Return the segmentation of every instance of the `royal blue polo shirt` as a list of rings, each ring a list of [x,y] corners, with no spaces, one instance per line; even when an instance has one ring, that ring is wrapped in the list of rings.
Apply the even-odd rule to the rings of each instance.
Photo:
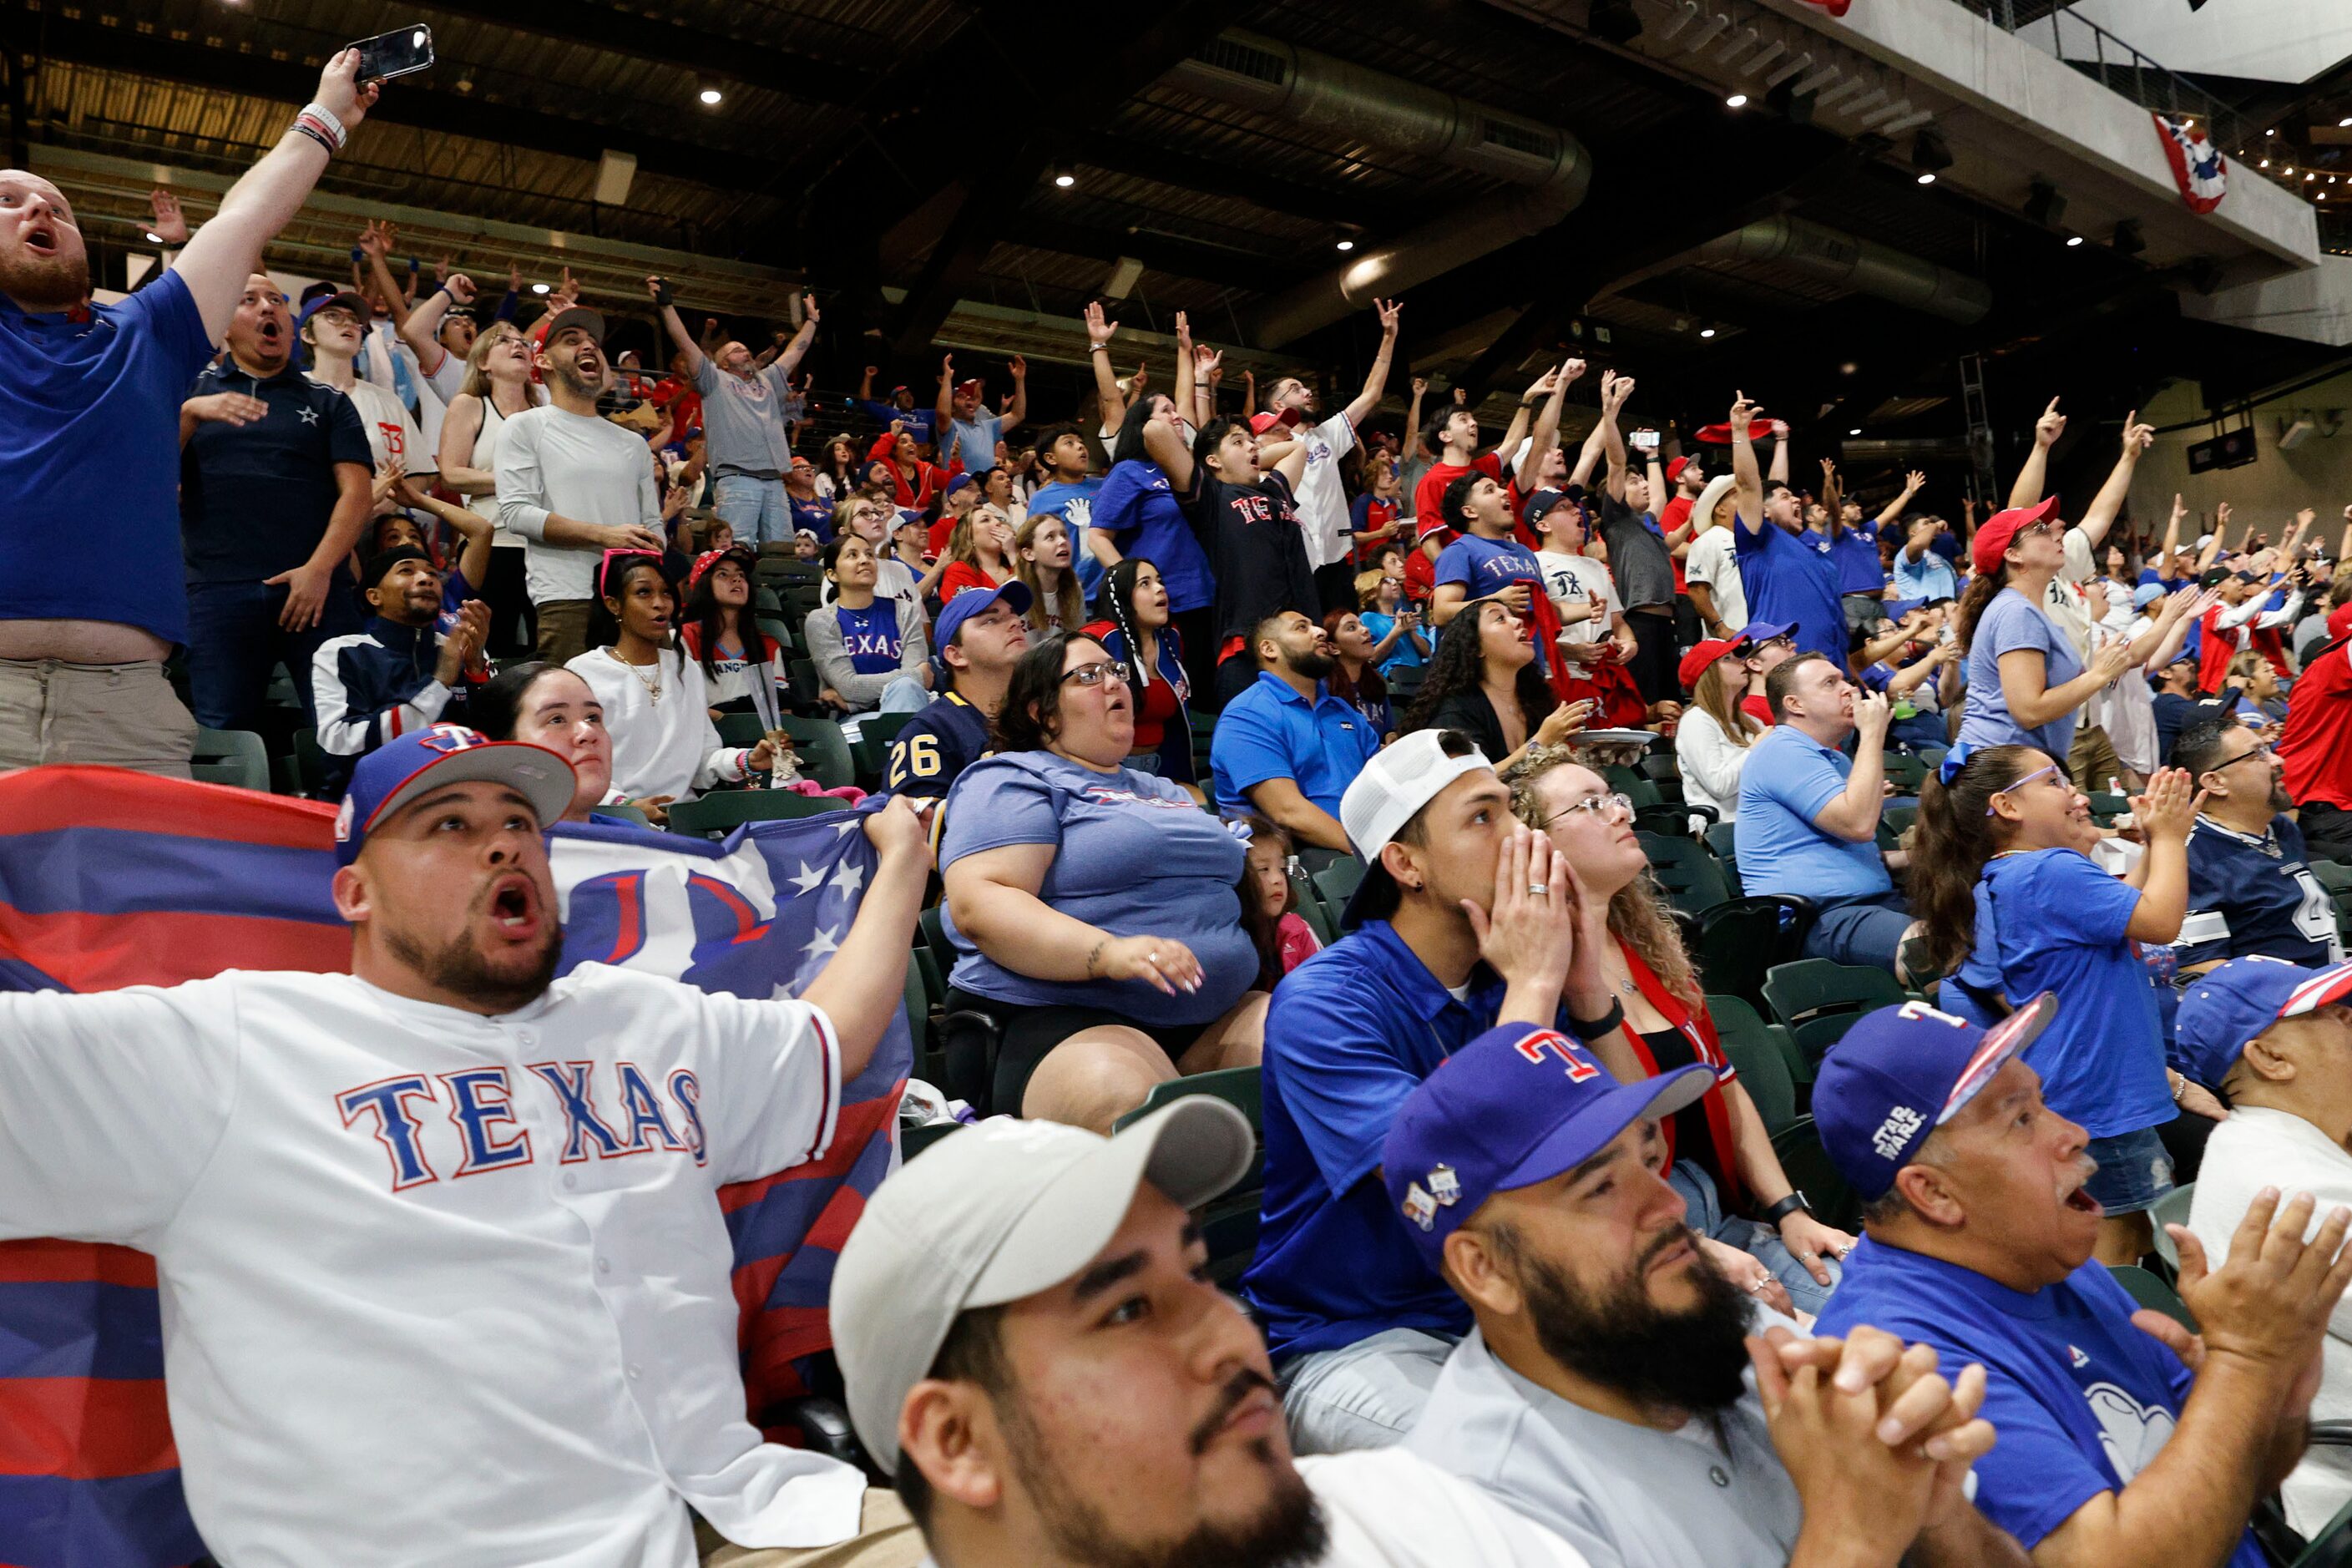
[[[1847,528],[1829,538],[1827,553],[1836,570],[1838,585],[1841,595],[1861,594],[1880,595],[1886,584],[1886,574],[1879,560],[1877,525],[1873,521],[1867,521]]]
[[[364,425],[351,399],[338,389],[310,380],[295,367],[258,379],[228,360],[205,370],[186,395],[192,397],[233,391],[265,403],[265,416],[248,425],[201,422],[181,453],[181,520],[188,584],[254,584],[307,563],[325,532],[340,494],[336,465],[356,464],[364,477],[373,468]]]
[[[170,271],[124,301],[63,313],[27,313],[0,295],[0,619],[90,619],[132,625],[175,644],[187,639],[187,596],[180,545],[178,417],[180,405],[213,349],[194,302],[177,272]]]
[[[2174,1432],[2194,1380],[2169,1348],[2130,1322],[2137,1304],[2095,1260],[2037,1291],[2019,1292],[1964,1267],[1864,1237],[1857,1244],[1814,1331],[1837,1336],[1862,1323],[1935,1348],[1946,1370],[1980,1363],[1988,1374],[1981,1415],[2000,1433],[1996,1447],[1975,1463],[1977,1509],[2029,1552],[2103,1493],[2119,1493],[2153,1461]],[[2250,1530],[2242,1534],[2226,1568],[2262,1568],[2267,1560]]]
[[[1816,826],[1815,817],[1843,791],[1852,770],[1851,760],[1790,724],[1775,724],[1750,749],[1740,780],[1735,830],[1736,860],[1746,894],[1789,893],[1820,900],[1865,897],[1892,890],[1892,882],[1874,839],[1847,841]]]
[[[1212,759],[1215,799],[1221,813],[1234,814],[1255,810],[1245,792],[1273,778],[1290,778],[1307,800],[1337,819],[1342,795],[1382,741],[1354,706],[1333,696],[1318,681],[1312,704],[1287,683],[1262,669],[1255,682],[1234,698],[1219,714],[1213,736]]]
[[[1794,625],[1793,642],[1798,649],[1823,653],[1842,670],[1846,668],[1849,646],[1836,567],[1825,550],[1826,541],[1812,545],[1769,521],[1754,528],[1743,519],[1735,521],[1735,553],[1753,621]]]
[[[1452,1053],[1494,1026],[1507,984],[1483,964],[1474,971],[1463,1000],[1449,994],[1386,921],[1372,921],[1307,961],[1276,985],[1265,1022],[1262,1088],[1265,1166],[1260,1238],[1241,1290],[1260,1314],[1273,1357],[1342,1348],[1394,1327],[1460,1337],[1472,1321],[1462,1300],[1421,1258],[1375,1174],[1392,1121],[1406,1098]]]

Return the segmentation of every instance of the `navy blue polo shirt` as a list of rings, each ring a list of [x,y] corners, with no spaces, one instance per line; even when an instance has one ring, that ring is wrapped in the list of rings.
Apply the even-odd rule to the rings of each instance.
[[[1354,706],[1334,696],[1318,681],[1312,705],[1280,678],[1261,669],[1255,683],[1234,698],[1219,714],[1211,745],[1215,801],[1222,813],[1234,814],[1254,810],[1246,791],[1272,778],[1290,778],[1307,800],[1337,819],[1342,795],[1382,741]]]
[[[1345,1347],[1393,1327],[1459,1336],[1472,1326],[1467,1306],[1423,1260],[1375,1175],[1391,1126],[1402,1102],[1446,1058],[1495,1024],[1507,984],[1484,964],[1473,971],[1465,999],[1456,1001],[1385,921],[1373,921],[1309,959],[1278,983],[1265,1023],[1262,1085],[1265,1165],[1261,1232],[1254,1262],[1241,1282],[1243,1293],[1260,1313],[1274,1358]]]
[[[256,397],[267,405],[265,416],[243,426],[215,421],[198,424],[182,453],[180,508],[187,584],[254,584],[305,563],[319,545],[339,496],[335,465],[349,462],[372,474],[373,459],[364,425],[350,398],[338,389],[311,381],[294,366],[260,380],[226,360],[205,370],[186,394],[191,398],[230,391]]]
[[[178,546],[178,412],[190,383],[213,351],[194,302],[177,272],[170,272],[122,302],[64,313],[28,314],[0,295],[0,619],[94,619],[132,625],[175,644],[187,639],[187,599]]]
[[[1792,640],[1799,650],[1819,652],[1830,658],[1841,671],[1846,669],[1849,647],[1836,567],[1826,551],[1826,541],[1810,543],[1768,520],[1755,528],[1740,518],[1734,524],[1736,559],[1753,620],[1796,626]]]
[[[1886,574],[1879,561],[1877,524],[1867,521],[1843,530],[1829,540],[1829,554],[1837,571],[1840,593],[1881,595],[1886,584]]]

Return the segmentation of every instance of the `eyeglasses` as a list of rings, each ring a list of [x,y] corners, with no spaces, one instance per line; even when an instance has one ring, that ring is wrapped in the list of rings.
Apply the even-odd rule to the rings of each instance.
[[[2268,761],[2274,760],[2274,750],[2273,744],[2266,742],[2259,742],[2247,752],[2227,761],[2217,764],[2208,771],[2215,771],[2253,758],[2259,758]]]
[[[1998,796],[2019,790],[2041,778],[2059,773],[2060,765],[2053,763],[2032,772],[2001,789],[1994,791],[1989,799],[1986,816],[1990,817],[1996,814],[1992,802]]]
[[[1102,684],[1107,679],[1124,685],[1130,683],[1129,665],[1118,661],[1094,661],[1076,667],[1063,673],[1060,679],[1063,683],[1072,683],[1089,688]]]
[[[1604,817],[1612,810],[1622,812],[1628,820],[1632,819],[1635,808],[1630,797],[1622,792],[1590,796],[1570,804],[1539,825],[1545,827],[1572,814],[1584,813]]]
[[[2034,536],[2048,536],[2056,532],[2059,526],[2049,521],[2043,521],[2023,526],[2017,530],[2014,537],[2020,539]]]

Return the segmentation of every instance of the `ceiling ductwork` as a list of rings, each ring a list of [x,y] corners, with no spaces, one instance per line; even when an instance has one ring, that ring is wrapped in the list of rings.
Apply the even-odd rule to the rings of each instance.
[[[1343,265],[1265,301],[1254,317],[1254,337],[1263,347],[1279,347],[1396,293],[1551,227],[1581,202],[1590,184],[1592,160],[1584,146],[1565,130],[1248,31],[1229,29],[1161,79],[1161,85],[1299,125],[1303,130],[1351,138],[1525,187],[1482,200],[1396,239],[1367,248]]]
[[[1979,321],[1991,309],[1992,292],[1982,281],[1891,247],[1796,217],[1779,216],[1760,220],[1709,242],[1692,253],[1696,258],[1765,263],[1791,268],[1850,289],[1963,325]]]

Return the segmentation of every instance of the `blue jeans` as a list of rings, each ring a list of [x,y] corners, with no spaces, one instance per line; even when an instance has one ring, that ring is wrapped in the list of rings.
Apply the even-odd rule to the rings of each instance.
[[[1806,935],[1803,949],[1806,957],[1826,958],[1842,964],[1875,967],[1895,973],[1899,942],[1914,919],[1900,893],[1891,892],[1821,901],[1817,917]]]
[[[2086,1152],[2101,1167],[2085,1187],[2111,1215],[2145,1212],[2176,1187],[2169,1156],[2160,1136],[2152,1127],[2090,1140]]]
[[[307,719],[316,727],[311,661],[320,645],[333,637],[359,632],[362,621],[350,575],[339,570],[331,578],[319,626],[289,631],[278,625],[289,589],[257,583],[212,583],[189,584],[190,628],[186,664],[195,720],[203,727],[225,730],[257,730],[275,668],[282,661],[288,669]]]
[[[912,677],[901,675],[893,679],[881,694],[876,710],[881,713],[912,713],[921,710],[933,700],[933,693]]]
[[[729,473],[715,479],[713,509],[717,516],[730,524],[738,542],[756,547],[759,543],[792,541],[794,531],[786,491],[782,479],[765,479]]]
[[[1669,1170],[1667,1181],[1686,1201],[1686,1224],[1698,1234],[1743,1251],[1763,1263],[1787,1289],[1793,1305],[1800,1311],[1818,1316],[1842,1276],[1842,1262],[1824,1256],[1823,1264],[1832,1276],[1832,1284],[1823,1288],[1783,1242],[1775,1228],[1743,1216],[1725,1215],[1716,1185],[1704,1168],[1688,1160],[1678,1160]]]

